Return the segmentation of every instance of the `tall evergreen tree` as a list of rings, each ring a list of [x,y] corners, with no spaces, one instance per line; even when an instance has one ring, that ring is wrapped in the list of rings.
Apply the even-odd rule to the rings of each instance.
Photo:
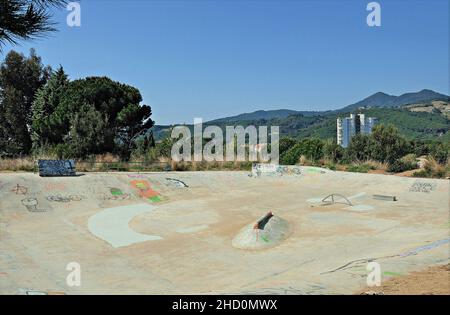
[[[62,99],[69,83],[69,79],[62,66],[60,66],[51,76],[46,85],[42,87],[37,91],[35,99],[32,106],[32,120],[31,137],[33,144],[33,148],[37,149],[46,146],[54,145],[62,142],[63,138],[63,134],[59,128],[60,120],[58,116],[54,114]]]
[[[139,91],[133,87],[113,81],[106,77],[90,77],[69,82],[62,68],[59,68],[53,75],[46,86],[40,89],[33,104],[33,113],[32,134],[34,147],[37,149],[41,147],[58,147],[58,155],[66,157],[85,157],[92,154],[99,154],[107,152],[120,154],[123,159],[128,159],[134,147],[135,140],[153,126],[154,122],[150,119],[151,113],[150,106],[140,104],[142,97]]]
[[[3,62],[0,66],[0,155],[5,155],[9,156],[29,153],[32,144],[29,130],[31,126],[31,107],[36,91],[45,84],[49,76],[51,69],[42,65],[41,58],[37,56],[34,50],[31,50],[29,58],[14,51],[10,51]]]

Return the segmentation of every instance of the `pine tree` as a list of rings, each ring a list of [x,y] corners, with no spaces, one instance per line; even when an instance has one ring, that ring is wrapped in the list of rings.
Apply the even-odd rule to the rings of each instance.
[[[61,131],[61,121],[55,112],[63,97],[69,83],[69,79],[62,66],[60,66],[52,75],[46,85],[42,87],[37,91],[35,99],[32,106],[32,117],[31,138],[33,143],[33,147],[35,150],[46,146],[60,143],[63,139],[64,134]]]
[[[0,52],[1,50],[1,45],[7,43],[16,44],[18,40],[25,40],[36,37],[42,36],[49,32],[55,31],[54,24],[51,20],[50,7],[61,7],[68,1],[64,0],[0,0]]]
[[[45,84],[49,76],[51,69],[42,65],[41,58],[37,56],[34,50],[31,50],[29,58],[14,51],[10,51],[3,62],[0,67],[0,155],[7,156],[15,156],[29,153],[32,145],[29,130],[31,126],[31,108],[35,93],[39,88]]]

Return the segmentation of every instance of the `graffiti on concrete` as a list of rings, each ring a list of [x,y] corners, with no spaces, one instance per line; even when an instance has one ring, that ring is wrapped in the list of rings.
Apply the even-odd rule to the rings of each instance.
[[[324,174],[330,171],[330,170],[319,167],[306,166],[302,168],[302,171],[307,173],[318,174]]]
[[[106,195],[104,196],[104,200],[125,200],[130,198],[130,194],[122,192],[122,190],[118,188],[112,187],[110,189],[110,195]]]
[[[130,182],[133,187],[137,189],[138,189],[139,195],[140,197],[148,200],[153,202],[157,202],[161,201],[161,196],[158,192],[153,190],[149,182],[145,180],[134,180]]]
[[[400,254],[401,257],[405,257],[413,255],[417,255],[420,252],[432,249],[445,244],[450,243],[450,238],[446,238],[448,239],[443,239],[433,242],[430,244],[424,245],[411,250],[404,253]]]
[[[21,200],[22,204],[26,207],[28,211],[33,212],[46,212],[47,210],[38,208],[39,204],[37,199],[35,198],[26,198]]]
[[[76,176],[75,160],[38,160],[39,174],[41,176]]]
[[[295,176],[302,175],[302,170],[300,166],[290,165],[289,166],[272,164],[266,164],[254,163],[252,166],[252,177],[259,177],[263,175],[274,176],[293,175]]]
[[[145,178],[145,176],[141,174],[128,174],[126,175],[130,178],[141,178],[139,179]]]
[[[48,201],[55,202],[60,202],[65,203],[73,201],[81,201],[83,198],[83,196],[79,195],[70,195],[64,196],[59,194],[57,195],[50,195],[46,197]]]
[[[47,183],[44,187],[45,190],[48,191],[61,190],[65,190],[66,188],[65,184],[63,183]]]
[[[409,191],[412,192],[419,192],[430,193],[430,192],[435,190],[436,188],[436,183],[432,183],[420,181],[416,181],[410,188]]]
[[[430,244],[424,245],[402,253],[379,257],[366,258],[353,260],[335,269],[328,271],[320,273],[321,274],[326,274],[333,273],[339,271],[353,268],[357,266],[365,265],[367,262],[378,261],[385,259],[390,259],[399,257],[404,258],[412,255],[416,255],[421,252],[435,248],[450,243],[450,238],[445,238],[447,239],[443,239],[435,241]]]
[[[186,183],[180,180],[173,178],[166,178],[167,181],[170,186],[172,186],[180,188],[185,188],[189,187]]]
[[[23,195],[27,194],[28,190],[28,188],[24,186],[17,184],[11,191],[15,193],[17,195]]]

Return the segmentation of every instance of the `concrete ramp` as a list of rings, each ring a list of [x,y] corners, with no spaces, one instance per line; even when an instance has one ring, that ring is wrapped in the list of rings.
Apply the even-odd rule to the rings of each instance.
[[[258,250],[273,247],[278,245],[289,236],[289,225],[287,221],[269,212],[267,215],[261,218],[255,223],[250,224],[246,226],[233,238],[232,243],[233,247],[241,249]]]

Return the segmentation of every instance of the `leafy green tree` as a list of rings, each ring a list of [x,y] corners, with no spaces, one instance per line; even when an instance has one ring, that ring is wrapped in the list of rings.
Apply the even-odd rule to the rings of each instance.
[[[56,145],[62,142],[63,138],[63,134],[59,131],[60,121],[53,114],[63,98],[69,83],[68,77],[63,68],[60,66],[57,71],[52,74],[47,84],[39,89],[36,94],[35,99],[32,105],[32,116],[31,137],[34,148],[40,148],[48,146]]]
[[[415,169],[419,167],[418,166],[417,160],[415,154],[411,153],[407,155],[399,159],[398,159],[388,166],[387,171],[390,172],[402,172]]]
[[[420,140],[414,140],[410,142],[411,150],[411,152],[415,154],[417,156],[428,155],[429,153],[430,145],[424,141]]]
[[[445,164],[447,161],[450,155],[450,144],[446,144],[438,142],[434,142],[429,145],[430,149],[429,150],[430,154],[438,163]]]
[[[60,7],[66,3],[66,0],[0,0],[0,48],[1,50],[1,45],[7,43],[16,44],[18,40],[25,40],[36,37],[42,36],[49,32],[55,31],[54,24],[51,20],[51,16],[50,9],[53,7]]]
[[[372,158],[378,161],[383,162],[387,162],[391,164],[402,157],[406,155],[411,149],[408,141],[404,137],[400,135],[398,129],[391,125],[385,126],[381,124],[374,127],[371,134],[371,138],[373,139],[372,150]]]
[[[91,104],[83,104],[78,112],[71,118],[70,132],[66,137],[67,141],[70,145],[70,150],[69,152],[78,157],[84,157],[93,154],[103,153],[101,149],[105,147],[106,138],[104,136],[104,131],[108,126],[107,118],[98,111]]]
[[[279,142],[279,152],[280,156],[282,155],[292,147],[299,142],[293,138],[289,137],[282,137]]]
[[[335,162],[339,161],[343,156],[344,152],[343,148],[339,145],[337,143],[335,139],[329,139],[324,142],[323,147],[323,154],[325,158],[327,158],[332,161]]]
[[[73,157],[84,157],[88,155],[108,152],[119,154],[125,160],[129,158],[131,153],[135,148],[135,141],[139,135],[142,135],[155,124],[150,118],[152,113],[149,105],[140,105],[142,98],[140,91],[131,86],[116,82],[106,77],[90,77],[66,83],[66,78],[61,70],[55,74],[52,85],[48,84],[38,96],[34,109],[35,120],[33,120],[36,132],[37,145],[42,145],[46,143],[55,144],[63,141],[71,147],[70,151]],[[47,108],[51,112],[43,122],[39,119]],[[55,133],[46,133],[44,138],[42,131],[47,132],[50,127]],[[55,101],[54,103],[47,100]]]
[[[347,148],[346,153],[347,159],[351,161],[365,161],[371,159],[373,155],[372,152],[374,145],[373,139],[371,135],[361,134],[357,134],[351,138],[350,144]]]
[[[29,58],[14,51],[10,51],[0,66],[0,155],[5,155],[10,156],[29,153],[31,148],[31,139],[29,131],[31,123],[31,107],[36,91],[45,84],[51,71],[50,67],[44,67],[41,62],[41,58],[37,56],[32,48]]]
[[[149,153],[149,151],[153,149],[153,152],[155,147],[155,142],[152,131],[150,131],[141,136],[138,136],[134,142],[135,148],[132,153],[133,156],[138,158],[141,157],[148,157]]]
[[[298,163],[301,155],[302,155],[302,148],[300,143],[297,143],[292,147],[285,152],[280,156],[280,161],[282,165],[294,165]]]
[[[173,144],[179,139],[175,139],[171,137],[171,132],[169,132],[167,136],[160,142],[156,144],[156,149],[157,155],[161,157],[170,158],[171,156],[171,151]]]
[[[324,142],[321,140],[317,138],[306,138],[301,141],[300,144],[302,148],[302,155],[304,155],[309,159],[316,161],[322,158],[323,158],[323,150]]]
[[[119,150],[120,153],[123,158],[128,159],[131,152],[136,147],[135,142],[136,137],[139,136],[153,126],[154,122],[149,118],[151,115],[151,108],[148,106],[141,106],[138,104],[129,104],[118,113],[116,121],[117,133],[116,146]]]
[[[298,143],[293,146],[284,153],[280,158],[282,164],[287,165],[292,165],[298,163],[301,156],[303,155],[307,158],[311,160],[316,161],[323,157],[323,147],[324,143],[320,139],[314,138],[307,138],[302,140]]]

